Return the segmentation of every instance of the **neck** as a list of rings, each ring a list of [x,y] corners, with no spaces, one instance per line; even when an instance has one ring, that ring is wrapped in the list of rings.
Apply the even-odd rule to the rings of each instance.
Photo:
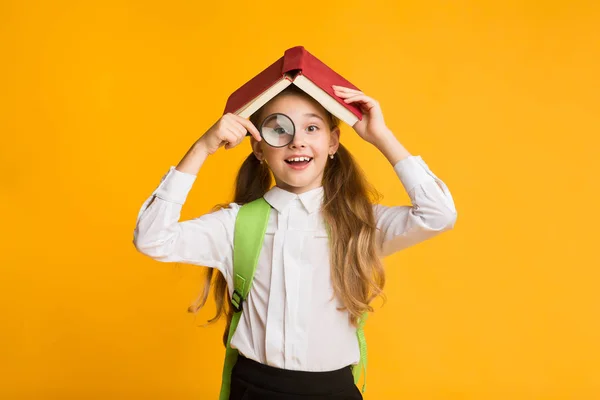
[[[299,187],[295,187],[284,183],[277,182],[276,185],[279,188],[284,190],[298,195],[315,189],[323,186],[321,185],[323,184],[306,185],[308,186]]]

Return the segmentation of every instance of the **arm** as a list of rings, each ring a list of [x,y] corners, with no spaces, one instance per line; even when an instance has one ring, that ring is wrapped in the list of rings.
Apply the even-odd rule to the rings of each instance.
[[[218,268],[226,278],[232,273],[233,232],[239,207],[232,203],[229,208],[210,213],[189,221],[179,222],[181,209],[201,167],[209,155],[213,154],[221,147],[231,148],[237,146],[244,138],[247,130],[260,141],[260,134],[250,121],[229,113],[220,118],[208,131],[193,144],[176,167],[172,167],[162,179],[160,185],[144,203],[139,211],[132,242],[138,251],[158,261],[167,262],[181,262]]]
[[[226,278],[231,271],[233,246],[233,231],[238,208],[237,204],[231,204],[231,208],[221,210],[207,214],[195,219],[179,222],[182,207],[197,176],[183,172],[171,167],[157,188],[144,203],[139,211],[133,238],[133,244],[139,252],[161,262],[179,262],[218,268]]]
[[[379,205],[374,205],[374,212],[377,226],[379,230],[378,243],[382,257],[386,256],[431,238],[454,227],[457,215],[456,210],[452,196],[445,183],[434,174],[420,156],[412,156],[389,129],[385,128],[375,134],[375,138],[372,142],[390,162],[402,183],[411,200],[412,206],[402,206],[390,207]]]
[[[388,160],[392,164],[411,200],[412,206],[387,207],[379,205],[374,206],[374,210],[377,228],[379,229],[378,242],[382,257],[430,238],[454,226],[457,214],[452,197],[445,183],[434,175],[420,156],[412,156],[396,138],[384,121],[382,110],[378,102],[360,91],[353,89],[334,86],[335,94],[344,99],[348,103],[358,103],[363,113],[363,119],[354,124],[353,128],[361,138],[375,146]]]
[[[394,165],[394,169],[411,200],[412,206],[400,206],[390,207],[379,205],[374,206],[375,219],[379,232],[379,244],[382,256],[386,256],[431,238],[453,228],[457,217],[457,213],[452,196],[445,183],[434,174],[420,156],[410,156],[401,160]]]

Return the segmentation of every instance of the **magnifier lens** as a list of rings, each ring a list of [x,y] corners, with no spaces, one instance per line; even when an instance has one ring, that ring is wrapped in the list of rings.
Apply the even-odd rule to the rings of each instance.
[[[261,134],[266,143],[274,147],[282,147],[287,145],[292,142],[295,132],[294,125],[290,118],[282,114],[272,114],[265,119],[261,127]]]

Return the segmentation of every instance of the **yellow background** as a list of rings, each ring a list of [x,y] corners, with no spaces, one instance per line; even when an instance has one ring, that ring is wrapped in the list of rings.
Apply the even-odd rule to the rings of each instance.
[[[388,258],[388,301],[368,322],[369,363],[367,399],[441,400],[550,399],[600,399],[600,280],[598,248],[598,171],[600,120],[600,7],[595,1],[403,1],[235,2],[167,1],[42,2],[0,1],[0,166],[1,170],[0,399],[213,399],[217,396],[224,353],[220,341],[223,326],[199,327],[213,313],[189,314],[185,311],[198,292],[202,279],[200,267],[158,263],[136,252],[131,238],[140,206],[170,166],[177,163],[192,143],[221,115],[227,95],[294,45],[302,45],[381,103],[389,127],[412,154],[419,154],[450,187],[460,214],[454,230]],[[184,208],[182,218],[197,216],[231,197],[235,172],[250,148],[247,143],[231,151],[221,151],[205,164]],[[386,159],[344,125],[341,139],[356,156],[389,205],[409,202]]]

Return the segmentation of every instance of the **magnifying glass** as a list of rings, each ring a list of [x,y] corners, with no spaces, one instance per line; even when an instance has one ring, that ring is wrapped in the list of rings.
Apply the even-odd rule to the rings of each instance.
[[[275,113],[266,117],[263,121],[259,129],[261,136],[266,143],[273,147],[283,147],[288,145],[293,141],[295,133],[295,126],[290,117],[282,113]]]
[[[266,117],[259,128],[259,131],[262,138],[267,144],[273,147],[284,147],[292,143],[295,133],[295,126],[290,117],[282,113],[275,113]]]

